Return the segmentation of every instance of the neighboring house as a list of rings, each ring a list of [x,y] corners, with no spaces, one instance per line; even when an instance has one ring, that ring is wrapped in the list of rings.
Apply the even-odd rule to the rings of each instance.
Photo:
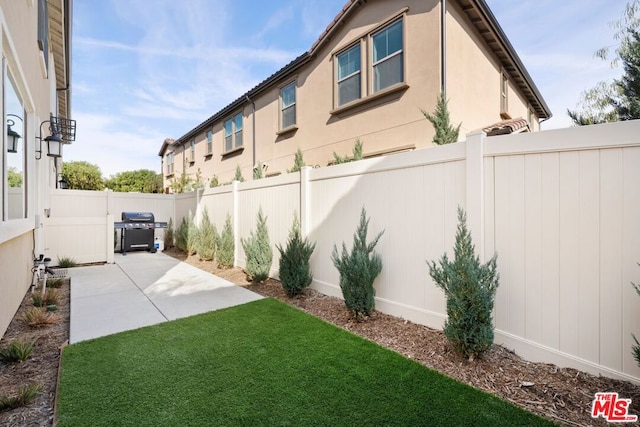
[[[434,129],[419,109],[434,112],[437,96],[443,91],[449,100],[449,110],[453,123],[462,123],[460,137],[473,130],[489,128],[498,132],[539,130],[539,122],[551,117],[551,112],[484,0],[350,0],[309,50],[200,124],[177,139],[164,140],[159,153],[166,188],[184,172],[193,179],[198,175],[208,182],[215,174],[220,182],[229,182],[239,164],[246,180],[251,178],[253,167],[261,162],[267,166],[267,175],[285,173],[293,164],[294,155],[298,148],[302,150],[306,164],[323,166],[331,163],[334,152],[342,156],[350,154],[356,138],[363,141],[365,157],[404,151],[431,145]]]
[[[43,217],[49,211],[48,200],[49,189],[57,187],[62,158],[49,156],[62,153],[60,143],[72,140],[68,132],[76,132],[69,125],[76,122],[68,121],[70,112],[71,16],[72,0],[0,0],[0,19],[2,46],[2,102],[0,106],[4,115],[1,149],[0,213],[0,337],[4,333],[31,283],[32,276],[33,256],[44,252],[44,237],[41,226]]]

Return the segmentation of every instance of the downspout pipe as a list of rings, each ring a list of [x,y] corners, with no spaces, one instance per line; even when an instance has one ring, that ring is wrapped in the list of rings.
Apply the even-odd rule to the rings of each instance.
[[[246,100],[252,105],[252,157],[252,167],[255,167],[257,165],[256,154],[256,121],[255,117],[256,109],[255,102],[254,102],[250,99],[248,95],[245,95]]]
[[[444,99],[446,99],[446,6],[446,0],[441,0],[441,35],[440,33],[441,45],[440,49],[441,57],[441,93]]]

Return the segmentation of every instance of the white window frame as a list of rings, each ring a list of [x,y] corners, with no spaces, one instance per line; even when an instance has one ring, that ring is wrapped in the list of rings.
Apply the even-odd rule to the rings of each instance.
[[[297,125],[297,81],[293,80],[288,83],[280,88],[279,94],[280,102],[280,130],[284,130],[288,129],[293,128]],[[292,103],[286,106],[284,104],[283,91],[292,87],[293,89],[293,93],[294,95]],[[289,109],[293,109],[293,114],[294,118],[293,123],[289,124],[285,126],[284,119],[284,112]]]
[[[207,148],[206,155],[211,155],[213,152],[213,132],[212,130],[208,130],[206,134],[207,142]]]
[[[339,52],[335,56],[335,69],[334,73],[336,82],[335,88],[336,92],[336,105],[339,107],[358,100],[362,98],[362,83],[363,79],[362,66],[362,43],[360,39],[358,42]],[[339,60],[341,56],[346,54],[356,48],[360,49],[360,62],[358,70],[344,77],[340,78],[339,73]],[[341,83],[354,77],[358,76],[360,92],[357,98],[349,101],[343,102],[340,101],[340,83]]]
[[[168,152],[166,158],[167,176],[175,175],[174,174],[175,152]]]
[[[232,152],[243,147],[243,123],[244,119],[242,110],[240,111],[230,117],[223,122],[224,142],[223,153],[227,153]],[[240,120],[240,128],[238,129],[237,123],[238,117]],[[230,143],[230,148],[227,148],[227,141],[231,142]],[[227,124],[231,124],[228,129]]]
[[[190,142],[190,153],[189,157],[190,157],[189,161],[191,164],[195,163],[195,139],[192,139]]]
[[[406,82],[405,74],[406,64],[404,53],[405,51],[405,28],[404,17],[402,16],[385,25],[381,28],[370,33],[369,37],[371,65],[367,68],[370,74],[369,82],[370,82],[371,93],[375,93],[383,91],[388,88]],[[375,62],[373,62],[374,54],[374,44],[373,39],[377,36],[388,30],[396,24],[400,24],[401,28],[402,39],[401,48],[396,51],[391,53]],[[376,89],[375,84],[375,68],[380,65],[398,56],[401,56],[402,69],[401,78],[399,81],[384,87]]]
[[[508,94],[509,90],[509,78],[506,72],[503,69],[500,74],[500,113],[508,115],[508,110],[509,98]]]

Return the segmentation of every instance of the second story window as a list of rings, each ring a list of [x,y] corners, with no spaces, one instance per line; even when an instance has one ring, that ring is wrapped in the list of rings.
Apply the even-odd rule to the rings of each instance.
[[[171,152],[167,154],[166,159],[166,176],[170,176],[174,174],[174,154],[175,153]]]
[[[501,102],[500,107],[500,111],[502,115],[508,113],[508,76],[503,72],[501,73],[500,96],[501,96],[500,101]]]
[[[211,130],[209,130],[206,135],[207,141],[207,149],[206,154],[208,155],[212,154],[213,150],[212,144],[213,134]]]
[[[189,161],[190,163],[194,163],[195,161],[195,140],[191,140],[190,144]]]
[[[243,121],[242,113],[240,112],[224,122],[225,146],[223,151],[227,152],[231,151],[237,148],[241,148],[243,145],[242,137]]]
[[[337,55],[337,63],[338,107],[361,97],[361,48],[359,43],[344,52]]]
[[[280,90],[281,104],[281,129],[285,129],[295,125],[296,123],[296,82],[294,81],[285,86]]]
[[[404,81],[403,44],[403,20],[398,20],[385,28],[372,35],[372,57],[373,79],[373,92],[377,92],[393,85]]]

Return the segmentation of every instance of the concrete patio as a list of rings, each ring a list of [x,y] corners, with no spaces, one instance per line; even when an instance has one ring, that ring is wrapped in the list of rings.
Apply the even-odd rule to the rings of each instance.
[[[262,298],[261,296],[211,274],[162,253],[131,252],[124,256],[116,253],[115,264],[70,268],[71,283],[70,344],[86,340],[219,309],[242,304]]]

